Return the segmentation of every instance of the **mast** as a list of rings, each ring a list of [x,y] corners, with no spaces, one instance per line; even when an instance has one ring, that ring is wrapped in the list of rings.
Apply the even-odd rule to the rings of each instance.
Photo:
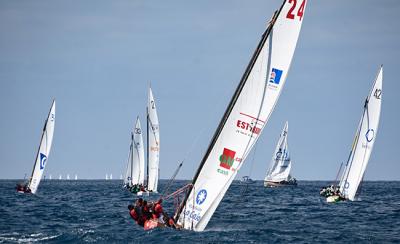
[[[146,160],[147,166],[147,171],[146,173],[147,177],[146,184],[146,188],[148,188],[149,178],[149,147],[149,109],[147,105],[146,110],[146,121],[147,119],[146,128],[146,134],[147,156]]]
[[[275,12],[267,28],[264,32],[260,41],[240,81],[222,118],[221,119],[219,124],[214,134],[206,152],[198,168],[192,181],[192,186],[195,183],[216,142],[223,128],[237,101],[239,96],[245,85],[251,71],[271,31],[278,16],[282,9],[285,4],[286,0],[285,0],[278,11]],[[192,188],[186,195],[183,201],[177,211],[175,217],[175,221],[177,221],[184,207],[193,188]]]

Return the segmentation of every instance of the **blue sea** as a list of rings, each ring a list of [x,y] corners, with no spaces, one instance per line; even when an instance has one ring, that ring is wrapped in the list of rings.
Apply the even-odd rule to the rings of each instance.
[[[300,181],[298,187],[268,189],[263,187],[262,182],[258,181],[247,188],[238,182],[234,182],[220,204],[204,232],[194,232],[185,230],[157,229],[145,232],[130,218],[127,207],[136,197],[121,188],[121,181],[89,180],[68,181],[48,180],[42,182],[36,195],[16,193],[15,188],[16,180],[0,180],[0,243],[34,242],[67,243],[97,242],[106,243],[112,242],[133,243],[223,243],[227,242],[250,243],[285,243],[289,242],[304,243],[329,243],[333,242],[356,243],[400,243],[400,182],[364,182],[359,200],[354,202],[342,202],[328,205],[319,195],[319,189],[330,183],[318,181]],[[163,206],[168,212],[173,213],[172,202],[166,201]],[[174,189],[184,185],[188,181],[178,181],[173,184]],[[160,181],[160,189],[166,186],[167,181]]]

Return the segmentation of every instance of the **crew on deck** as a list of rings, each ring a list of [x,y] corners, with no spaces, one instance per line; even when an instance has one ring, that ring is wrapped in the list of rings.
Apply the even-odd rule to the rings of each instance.
[[[343,198],[342,194],[341,194],[339,186],[336,186],[332,185],[324,188],[321,188],[320,193],[321,196],[326,197],[334,196],[338,196],[342,198]]]
[[[172,217],[171,219],[163,209],[162,204],[162,199],[157,200],[159,201],[149,203],[141,198],[140,198],[135,201],[135,205],[128,205],[129,212],[132,219],[134,219],[137,224],[144,227],[148,224],[154,226],[161,227],[165,227],[165,226],[178,229],[181,227],[176,224]]]
[[[31,193],[31,191],[27,184],[20,183],[18,184],[17,184],[16,188],[17,192]]]

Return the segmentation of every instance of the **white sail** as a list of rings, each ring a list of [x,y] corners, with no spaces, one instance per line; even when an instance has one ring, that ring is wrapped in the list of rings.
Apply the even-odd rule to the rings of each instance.
[[[340,184],[340,191],[345,198],[353,201],[359,188],[360,183],[363,178],[365,170],[367,166],[377,133],[379,123],[381,107],[382,95],[383,67],[381,66],[378,73],[371,91],[366,99],[363,110],[363,113],[360,121],[349,157]]]
[[[306,6],[306,0],[301,1],[285,1],[274,16],[264,34],[242,78],[202,160],[193,180],[193,187],[180,208],[178,210],[176,216],[178,223],[189,229],[201,232],[205,228],[257,139],[265,126],[274,108],[286,79],[298,38]]]
[[[134,144],[134,140],[133,138],[134,136],[132,131],[131,136],[131,141],[130,148],[128,156],[127,165],[125,173],[124,181],[123,181],[125,186],[132,186],[133,184],[132,179],[133,181],[132,173],[133,175],[133,168],[132,170],[133,163],[132,158],[133,160],[132,154],[133,156]]]
[[[78,180],[78,178],[77,174],[75,174],[75,178],[73,179]]]
[[[70,177],[68,173],[66,179],[69,180],[70,180]]]
[[[49,113],[44,126],[40,144],[36,158],[31,177],[28,186],[31,191],[31,193],[35,194],[41,180],[48,158],[51,149],[53,138],[55,122],[55,100],[53,100]]]
[[[287,138],[288,136],[288,122],[286,122],[279,139],[271,162],[271,166],[265,178],[265,181],[271,181],[275,182],[288,181],[290,177],[291,163],[290,154],[289,154]]]
[[[150,190],[154,192],[157,192],[158,185],[159,161],[160,142],[159,133],[159,123],[157,113],[156,106],[151,88],[149,88],[149,92],[147,112],[147,135],[148,141],[147,145],[148,149],[148,163],[147,168],[148,166],[147,177],[147,190]]]
[[[62,175],[60,173],[59,178],[59,180],[62,180]]]
[[[143,140],[141,127],[139,117],[138,117],[136,121],[135,127],[133,133],[132,149],[131,154],[131,165],[132,163],[131,170],[131,184],[133,185],[138,184],[142,184],[143,186],[144,180],[144,153]]]

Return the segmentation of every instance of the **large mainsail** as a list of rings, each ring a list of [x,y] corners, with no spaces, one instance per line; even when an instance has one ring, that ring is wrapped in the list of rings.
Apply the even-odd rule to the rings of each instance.
[[[135,125],[132,135],[132,139],[130,149],[130,153],[128,157],[128,165],[131,165],[127,167],[131,171],[126,173],[127,177],[124,179],[128,181],[129,174],[130,176],[130,185],[141,184],[143,185],[144,181],[144,152],[142,132],[139,118],[138,116]]]
[[[157,192],[158,185],[159,171],[159,154],[160,148],[159,127],[159,123],[157,113],[156,106],[151,88],[149,88],[148,104],[147,109],[147,152],[148,157],[147,172],[147,190]]]
[[[33,194],[36,193],[38,187],[42,177],[51,148],[52,144],[54,131],[55,121],[55,100],[53,100],[47,119],[46,119],[42,134],[39,148],[37,154],[31,177],[30,178],[28,185],[29,188]]]
[[[248,66],[214,135],[195,175],[192,183],[193,187],[178,210],[175,217],[184,228],[199,231],[203,231],[209,221],[260,134],[268,120],[274,108],[286,79],[298,38],[306,5],[306,0],[302,0],[297,5],[295,1],[284,1],[280,9],[276,12],[264,33]]]
[[[271,162],[271,166],[265,178],[265,181],[271,181],[276,182],[285,181],[289,180],[289,178],[291,167],[291,162],[288,147],[287,137],[288,135],[288,122],[286,122],[279,139]]]
[[[339,184],[341,192],[345,198],[353,201],[354,200],[360,184],[363,178],[375,140],[378,128],[380,116],[382,93],[383,71],[383,67],[381,66],[375,79],[374,84],[364,104],[363,113],[355,136],[350,154],[344,171]]]

